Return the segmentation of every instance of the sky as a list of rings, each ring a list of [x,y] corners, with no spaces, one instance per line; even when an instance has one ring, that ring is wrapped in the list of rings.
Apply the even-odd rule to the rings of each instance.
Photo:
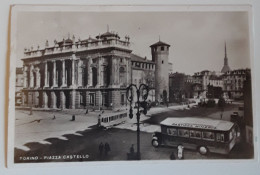
[[[107,26],[109,26],[109,30],[117,32],[123,40],[126,34],[130,36],[131,48],[135,54],[151,59],[151,51],[149,46],[160,40],[171,45],[169,52],[169,60],[173,65],[173,72],[182,72],[188,74],[192,74],[204,70],[220,71],[224,63],[224,47],[226,41],[229,65],[231,69],[246,68],[250,68],[249,33],[248,16],[247,12],[19,12],[17,23],[17,66],[22,66],[23,51],[25,47],[30,48],[32,45],[35,49],[39,44],[42,48],[47,39],[51,45],[55,39],[59,41],[70,36],[75,35],[76,39],[87,39],[89,36],[94,37],[107,31]]]

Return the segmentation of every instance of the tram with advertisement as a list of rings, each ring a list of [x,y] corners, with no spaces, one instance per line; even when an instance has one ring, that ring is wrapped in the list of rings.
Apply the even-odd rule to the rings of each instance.
[[[240,139],[240,130],[237,124],[229,121],[220,120],[205,118],[183,117],[179,118],[167,118],[160,123],[161,127],[161,132],[155,132],[152,137],[152,144],[154,147],[165,146],[172,146],[176,147],[180,145],[184,146],[185,149],[190,149],[197,150],[200,154],[204,155],[210,152],[223,154],[227,154],[231,151],[234,146]]]

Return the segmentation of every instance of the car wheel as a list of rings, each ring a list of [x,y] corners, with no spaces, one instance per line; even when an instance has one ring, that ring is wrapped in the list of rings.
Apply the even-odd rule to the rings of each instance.
[[[152,142],[152,146],[156,148],[159,146],[159,143],[157,139],[153,139]]]
[[[198,150],[201,155],[205,155],[209,152],[208,151],[207,147],[203,146],[200,146],[198,149]]]

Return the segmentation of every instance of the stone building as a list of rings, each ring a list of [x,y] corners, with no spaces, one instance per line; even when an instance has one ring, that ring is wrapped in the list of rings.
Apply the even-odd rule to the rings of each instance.
[[[127,35],[123,40],[116,32],[107,32],[94,38],[89,37],[88,39],[76,41],[74,35],[60,41],[54,40],[52,46],[47,40],[44,48],[37,47],[35,50],[33,47],[24,50],[23,67],[24,84],[23,89],[23,105],[28,106],[44,108],[62,109],[87,108],[119,109],[127,104],[126,95],[126,87],[132,83],[140,84],[141,83],[147,83],[152,90],[156,80],[153,78],[156,71],[157,59],[149,60],[145,58],[132,54],[130,46],[130,39]],[[152,52],[157,54],[156,58],[160,61],[162,60],[168,66],[168,51],[169,45],[162,43],[157,43],[151,46],[152,50],[164,47],[165,51]],[[160,75],[168,74],[169,66],[166,71],[159,66],[159,70],[164,72]],[[162,88],[167,89],[168,85],[166,80]]]
[[[21,67],[17,68],[16,69],[16,76],[15,91],[15,104],[16,106],[20,106],[22,103],[22,97],[23,81],[23,71]]]
[[[247,75],[249,74],[250,76],[250,69],[236,69],[238,70],[229,71],[224,74],[223,75],[223,89],[224,95],[228,97],[228,98],[237,99],[242,99],[243,97],[244,87],[244,83],[247,79]]]

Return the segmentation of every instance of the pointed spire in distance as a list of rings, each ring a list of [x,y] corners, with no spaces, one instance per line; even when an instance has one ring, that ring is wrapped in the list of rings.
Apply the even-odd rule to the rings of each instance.
[[[225,58],[227,58],[227,54],[226,45],[226,40],[225,42]]]
[[[159,42],[160,40],[160,34],[159,36]]]
[[[109,25],[107,23],[107,32],[109,32]]]

